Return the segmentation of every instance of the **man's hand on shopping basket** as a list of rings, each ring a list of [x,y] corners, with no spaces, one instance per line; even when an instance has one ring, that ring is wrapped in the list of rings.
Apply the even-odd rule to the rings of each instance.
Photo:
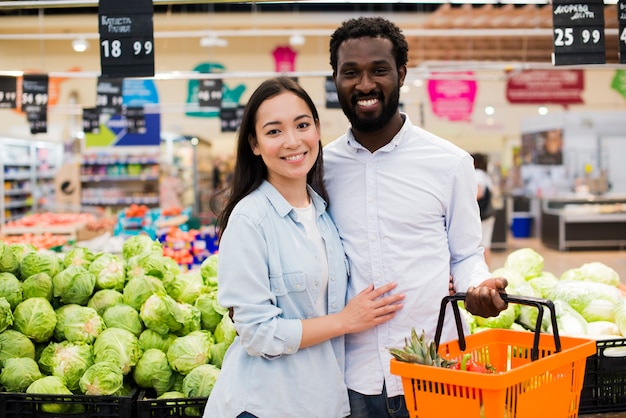
[[[471,314],[483,317],[495,317],[503,310],[507,308],[507,303],[500,297],[500,293],[506,293],[507,279],[500,277],[487,279],[475,287],[471,287],[467,290],[465,300],[465,307]]]

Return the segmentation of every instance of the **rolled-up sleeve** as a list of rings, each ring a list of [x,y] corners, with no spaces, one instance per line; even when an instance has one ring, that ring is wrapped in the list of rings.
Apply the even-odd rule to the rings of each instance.
[[[233,308],[233,319],[242,345],[250,356],[262,356],[269,359],[297,352],[302,338],[302,324],[300,319],[288,319],[281,317],[282,311],[277,305],[276,297],[270,286],[268,259],[268,244],[262,227],[247,216],[240,214],[234,214],[230,217],[228,225],[221,238],[218,259],[218,301],[224,308]]]

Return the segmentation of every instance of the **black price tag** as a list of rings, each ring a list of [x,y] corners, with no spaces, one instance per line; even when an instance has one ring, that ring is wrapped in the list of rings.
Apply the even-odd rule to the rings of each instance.
[[[47,133],[47,111],[46,107],[41,109],[37,110],[32,109],[26,112],[31,134],[43,133]]]
[[[325,86],[326,108],[331,109],[337,109],[341,108],[338,97],[338,95],[334,81],[332,76],[327,76],[325,80]]]
[[[221,108],[223,80],[219,79],[203,79],[199,81],[198,98],[198,102],[200,107],[206,107]]]
[[[154,76],[154,47],[153,24],[153,7],[152,0],[100,0],[98,13],[99,23],[101,71],[103,77],[121,78],[128,77],[149,77]]]
[[[626,64],[626,0],[619,0],[617,3],[617,21],[619,25],[619,60],[620,64]]]
[[[604,0],[587,0],[583,1],[565,0],[553,0],[552,4],[553,18],[553,49],[552,60],[554,65],[600,64],[604,64],[606,60],[604,25]]]
[[[125,110],[126,123],[127,133],[146,134],[146,123],[145,118],[144,111],[143,107],[126,107]]]
[[[221,108],[220,112],[221,126],[221,132],[236,132],[240,126],[244,108],[242,105],[237,107],[227,108]]]
[[[103,79],[101,76],[98,80],[97,87],[96,106],[100,114],[121,114],[123,109],[123,79]]]
[[[35,74],[34,75],[24,74],[22,82],[21,110],[26,113],[30,128],[32,134],[47,132],[47,116],[48,94],[48,82],[49,80],[47,75]]]
[[[10,76],[0,76],[0,108],[8,108],[13,109],[17,107],[17,78]]]
[[[83,108],[83,133],[100,133],[100,123],[99,119],[100,117],[100,113],[97,108]]]

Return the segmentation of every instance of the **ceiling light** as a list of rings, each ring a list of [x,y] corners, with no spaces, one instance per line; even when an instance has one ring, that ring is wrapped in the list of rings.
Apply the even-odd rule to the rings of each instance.
[[[228,41],[226,39],[220,38],[216,36],[207,36],[200,38],[200,46],[203,47],[225,47],[228,45]]]
[[[299,34],[294,34],[290,36],[289,40],[289,44],[292,46],[300,46],[305,44],[305,38],[303,35]]]
[[[543,116],[547,114],[548,114],[548,108],[544,106],[539,106],[537,110],[539,115]]]
[[[492,106],[486,106],[484,110],[486,115],[490,116],[494,115],[495,111],[495,108]]]
[[[87,40],[83,38],[79,38],[72,41],[72,47],[75,52],[79,52],[80,53],[84,52],[89,48],[89,44]]]

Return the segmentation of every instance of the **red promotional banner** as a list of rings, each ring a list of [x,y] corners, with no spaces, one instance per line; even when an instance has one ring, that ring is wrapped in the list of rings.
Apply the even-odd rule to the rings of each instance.
[[[477,84],[474,78],[473,72],[455,72],[451,73],[433,73],[434,76],[441,77],[428,80],[428,91],[433,113],[438,117],[447,119],[451,121],[469,121],[472,115],[477,89]]]
[[[546,104],[550,103],[566,105],[583,103],[581,95],[584,88],[584,74],[583,70],[524,70],[510,77],[507,81],[506,96],[509,103],[534,104]]]

